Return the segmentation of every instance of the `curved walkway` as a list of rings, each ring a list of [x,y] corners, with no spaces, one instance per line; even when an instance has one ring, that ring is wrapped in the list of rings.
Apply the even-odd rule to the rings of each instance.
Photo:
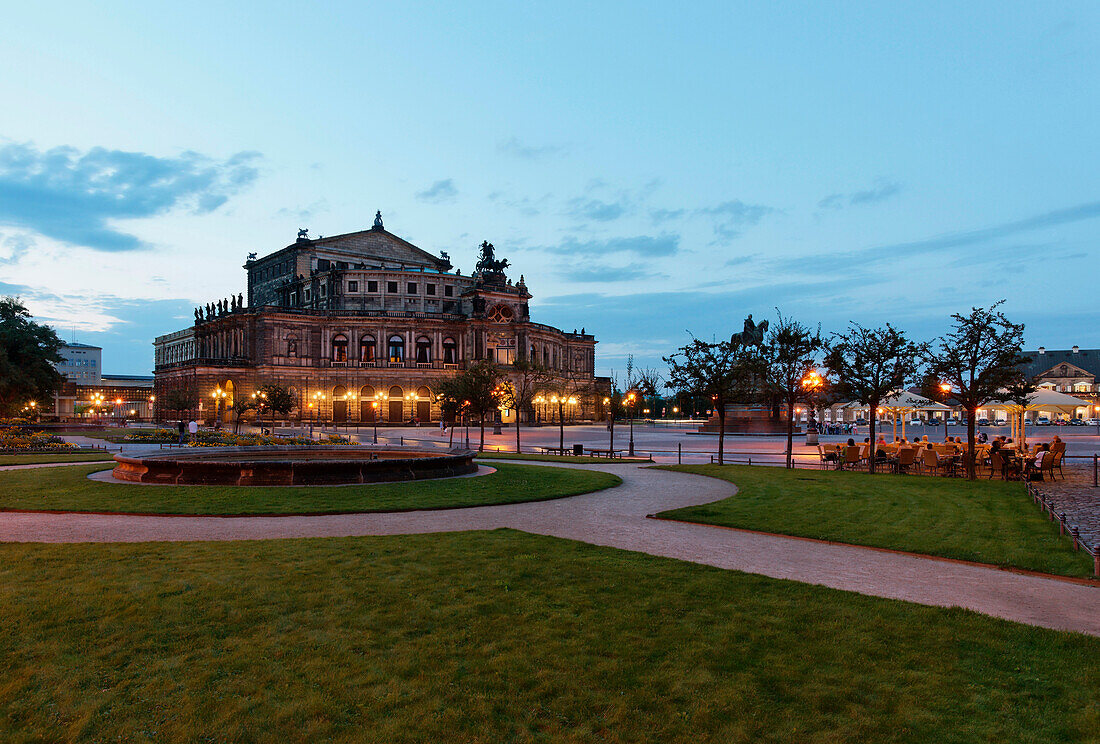
[[[599,492],[549,501],[447,510],[396,513],[277,517],[182,517],[0,512],[0,541],[93,542],[227,540],[339,536],[382,535],[509,528],[878,596],[943,607],[957,606],[1021,623],[1100,636],[1100,588],[961,563],[702,525],[646,519],[650,513],[719,500],[735,493],[733,485],[718,479],[622,464],[570,466],[612,472],[623,478],[622,486]]]

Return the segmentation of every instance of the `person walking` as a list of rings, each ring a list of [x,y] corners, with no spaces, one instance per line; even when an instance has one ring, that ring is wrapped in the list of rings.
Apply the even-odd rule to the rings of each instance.
[[[193,418],[188,425],[188,429],[190,436],[191,442],[195,441],[198,430],[198,424]]]
[[[184,443],[186,428],[185,422],[181,419],[178,423],[178,443],[181,447]]]

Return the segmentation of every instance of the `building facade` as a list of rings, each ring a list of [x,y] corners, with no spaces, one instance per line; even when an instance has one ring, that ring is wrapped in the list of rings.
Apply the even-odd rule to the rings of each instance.
[[[106,417],[142,420],[150,419],[153,414],[155,400],[153,392],[154,376],[118,375],[104,374],[102,370],[102,347],[73,342],[60,347],[59,353],[63,361],[55,366],[66,380],[54,395],[50,410],[44,410],[42,414],[61,419],[98,418]]]
[[[248,292],[196,309],[193,326],[155,339],[155,375],[159,417],[167,418],[177,413],[166,408],[170,390],[181,387],[198,393],[202,419],[229,421],[225,412],[238,396],[249,395],[266,383],[289,387],[297,402],[291,419],[358,424],[438,420],[437,384],[481,359],[493,360],[506,374],[513,360],[534,360],[552,372],[557,386],[578,400],[571,417],[588,420],[602,415],[602,398],[611,381],[595,377],[595,338],[583,330],[568,332],[530,320],[530,293],[522,276],[514,284],[505,272],[509,262],[496,259],[493,245],[484,242],[480,259],[472,275],[453,269],[446,252],[436,256],[386,231],[378,214],[371,230],[311,240],[303,229],[295,243],[259,259],[252,253],[245,264]],[[518,414],[503,410],[501,419],[508,423]],[[226,394],[220,403],[210,395],[218,389]],[[520,411],[521,421],[537,414]]]

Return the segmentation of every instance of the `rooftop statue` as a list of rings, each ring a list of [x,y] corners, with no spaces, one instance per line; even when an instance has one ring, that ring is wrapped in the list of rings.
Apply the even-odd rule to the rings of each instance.
[[[378,230],[384,229],[383,222],[380,210],[378,210],[374,219],[373,228]]]
[[[763,344],[765,334],[768,328],[768,321],[765,320],[758,324],[754,323],[751,313],[745,320],[743,332],[731,335],[731,343],[735,348],[743,346],[759,346]]]
[[[298,239],[308,240],[308,228],[299,228],[297,235]]]
[[[480,247],[480,257],[475,269],[475,273],[501,273],[509,264],[507,259],[495,260],[495,250],[494,245],[485,240]]]

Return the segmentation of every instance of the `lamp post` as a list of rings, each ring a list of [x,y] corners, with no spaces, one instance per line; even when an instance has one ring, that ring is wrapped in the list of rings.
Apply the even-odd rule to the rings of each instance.
[[[944,405],[946,405],[951,391],[951,384],[944,382],[939,384],[939,388]],[[945,411],[943,414],[945,437],[944,441],[946,442],[948,437],[948,412]]]
[[[215,431],[220,430],[220,414],[222,403],[228,396],[228,394],[218,386],[211,394],[211,396],[214,400],[215,404],[215,412],[214,427]]]
[[[377,430],[380,405],[378,400],[374,400],[371,404],[373,411],[373,444],[377,445],[378,441]]]
[[[99,407],[104,403],[104,397],[101,393],[97,392],[92,395],[92,403],[93,415],[98,417],[99,413]]]
[[[630,413],[629,422],[629,435],[628,456],[634,457],[635,453],[635,448],[633,428],[633,407],[637,398],[635,391],[631,391],[626,394],[626,399]]]
[[[149,406],[150,420],[155,423],[156,420],[156,409],[155,405],[156,397],[155,395],[150,395],[148,400],[149,402]]]
[[[823,384],[823,377],[815,370],[810,370],[800,383],[806,397],[808,412],[806,439],[806,445],[818,445],[818,430],[815,416],[816,412],[815,397]]]
[[[318,391],[312,395],[312,402],[310,403],[311,415],[310,438],[313,436],[313,411],[317,411],[317,419],[319,424],[323,427],[323,421],[320,415],[320,408],[326,398],[326,397],[322,392]]]
[[[609,453],[613,454],[614,444],[614,412],[611,397],[605,397],[603,400],[604,405],[607,406],[608,412],[608,429],[610,434],[609,443]]]
[[[1100,405],[1094,405],[1093,408],[1094,416],[1097,422],[1097,434],[1100,434]]]

